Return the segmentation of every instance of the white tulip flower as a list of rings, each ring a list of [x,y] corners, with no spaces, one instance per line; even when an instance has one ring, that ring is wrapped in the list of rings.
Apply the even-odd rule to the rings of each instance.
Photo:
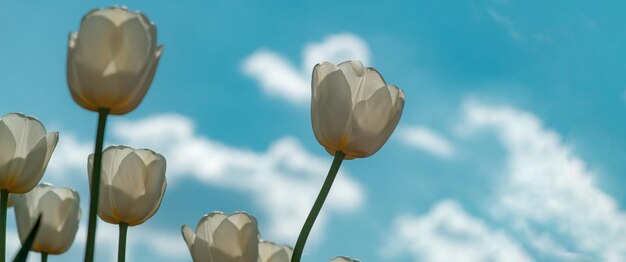
[[[98,216],[107,223],[118,224],[124,223],[130,226],[135,226],[143,223],[155,214],[159,208],[166,189],[166,160],[162,155],[147,149],[135,149],[125,146],[110,146],[103,151],[101,180],[100,185],[100,193],[98,209]],[[88,172],[91,181],[94,157],[92,153],[89,157]]]
[[[185,225],[181,228],[183,237],[187,244],[194,262],[254,262],[258,260],[259,254],[259,234],[257,226],[257,222],[255,218],[243,212],[237,212],[230,215],[226,215],[220,212],[212,212],[202,217],[198,224],[195,232],[189,227]]]
[[[47,167],[48,163],[57,144],[59,135],[58,132],[46,133],[46,129],[40,121],[33,117],[18,113],[11,113],[0,117],[0,147],[2,151],[0,155],[0,189],[8,190],[9,193],[22,194],[28,192],[34,188],[40,181]]]
[[[41,184],[28,193],[24,194],[12,195],[15,211],[15,216],[19,237],[23,243],[40,215],[42,215],[41,225],[36,235],[35,241],[32,247],[33,251],[49,254],[59,254],[63,253],[69,249],[73,242],[77,232],[81,215],[81,211],[79,205],[80,200],[77,192],[69,188],[65,188],[55,187],[49,184]]]
[[[71,94],[76,103],[86,109],[97,112],[101,108],[107,108],[110,114],[120,115],[125,114],[135,109],[140,103],[150,87],[163,50],[163,46],[157,46],[157,30],[153,23],[144,15],[138,12],[131,12],[121,7],[110,8],[93,10],[83,17],[78,33],[70,34],[67,61],[67,80]]]
[[[392,85],[388,85],[380,74],[374,68],[366,67],[359,61],[348,61],[337,65],[327,62],[316,65],[313,70],[312,83],[312,98],[311,107],[312,125],[315,136],[319,143],[333,156],[338,151],[345,153],[345,159],[363,158],[371,155],[378,151],[388,139],[399,122],[403,110],[405,99],[403,91]]]

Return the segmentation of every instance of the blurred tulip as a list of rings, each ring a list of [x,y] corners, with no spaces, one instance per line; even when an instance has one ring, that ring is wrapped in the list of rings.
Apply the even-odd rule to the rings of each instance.
[[[81,23],[79,32],[70,35],[67,62],[67,79],[71,94],[76,103],[88,110],[96,111],[100,108],[109,108],[109,113],[117,115],[125,114],[135,109],[140,103],[151,85],[163,48],[157,45],[157,29],[146,16],[138,12],[130,12],[126,8],[116,7],[93,10],[84,16]]]
[[[77,192],[69,188],[63,188],[57,187],[47,184],[41,184],[28,193],[12,196],[14,203],[16,223],[20,239],[23,243],[40,214],[43,214],[40,228],[36,236],[32,250],[35,251],[48,254],[61,254],[68,250],[72,243],[77,232],[81,215],[81,211],[79,205],[79,196]]]
[[[334,258],[330,260],[328,261],[330,262],[360,262],[360,260],[352,259],[348,257],[344,256],[339,256]]]
[[[11,193],[22,194],[30,191],[38,184],[42,177],[58,141],[58,132],[46,133],[45,128],[41,122],[33,117],[18,113],[11,113],[0,117],[0,147],[2,151],[0,155],[0,189],[5,189]]]
[[[259,244],[259,262],[290,262],[293,251],[293,248],[289,246],[285,245],[280,245],[269,241],[261,240]]]
[[[362,158],[370,156],[379,150],[388,139],[398,123],[402,113],[405,100],[404,93],[393,85],[387,85],[383,78],[374,68],[366,67],[359,61],[348,61],[337,65],[327,62],[316,65],[313,70],[312,83],[312,100],[311,107],[312,125],[315,136],[319,143],[333,156],[338,150],[345,153],[345,159]]]
[[[116,224],[124,223],[131,226],[142,224],[156,213],[160,205],[166,189],[166,160],[162,155],[147,149],[135,149],[125,146],[110,146],[104,150],[102,161],[102,173],[100,183],[100,191],[98,215],[101,219],[109,223]],[[89,156],[89,178],[92,179],[94,156],[93,154]]]
[[[191,228],[186,225],[182,225],[182,235],[187,244],[194,262],[202,261],[211,262],[253,262],[258,260],[259,254],[259,235],[256,218],[243,212],[237,212],[228,216],[220,212],[212,212],[202,217],[198,224],[195,233]]]

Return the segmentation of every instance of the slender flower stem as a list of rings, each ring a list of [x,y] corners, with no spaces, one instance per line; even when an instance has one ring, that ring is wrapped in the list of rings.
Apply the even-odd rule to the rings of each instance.
[[[41,262],[47,262],[48,258],[48,253],[42,252],[41,255]]]
[[[6,225],[7,215],[8,199],[9,193],[8,189],[1,189],[0,192],[0,261],[5,262],[6,248]]]
[[[90,185],[91,196],[90,197],[90,205],[88,223],[88,231],[86,249],[85,258],[84,262],[93,262],[94,258],[97,217],[99,198],[101,170],[101,162],[105,130],[106,122],[109,111],[107,108],[99,108],[98,110],[99,114],[94,155],[94,160],[92,173],[92,177]]]
[[[337,174],[341,164],[345,156],[345,152],[337,151],[334,159],[327,176],[315,202],[311,210],[301,231],[296,244],[292,257],[291,262],[299,262],[301,258],[304,247],[309,234],[320,211],[329,193],[335,178]]]
[[[128,224],[124,223],[120,223],[119,226],[119,231],[118,252],[118,262],[125,262],[126,244],[127,234]]]

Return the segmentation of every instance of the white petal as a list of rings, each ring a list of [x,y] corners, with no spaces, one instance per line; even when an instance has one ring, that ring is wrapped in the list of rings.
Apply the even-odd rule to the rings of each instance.
[[[313,91],[314,95],[312,100],[311,111],[312,126],[315,136],[319,143],[325,147],[330,151],[336,151],[341,150],[346,141],[344,135],[347,123],[352,110],[352,102],[350,88],[342,72],[340,71],[334,71],[321,80],[318,86],[313,86]]]

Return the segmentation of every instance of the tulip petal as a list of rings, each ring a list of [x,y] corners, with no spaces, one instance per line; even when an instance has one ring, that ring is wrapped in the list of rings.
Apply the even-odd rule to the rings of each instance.
[[[13,135],[10,130],[4,122],[0,120],[0,146],[4,152],[0,156],[0,188],[6,188],[7,183],[11,179],[12,175],[9,171],[10,164],[15,154],[16,148],[16,141]]]
[[[111,185],[115,174],[117,174],[119,168],[121,163],[125,158],[128,155],[134,151],[131,147],[120,145],[118,146],[111,146],[107,148],[103,151],[102,160],[102,174],[101,176],[103,180],[107,185]],[[89,172],[91,172],[93,168],[93,153],[91,156],[90,154]]]
[[[47,152],[47,139],[45,136],[40,138],[38,143],[32,148],[30,150],[25,158],[14,158],[9,167],[9,174],[13,174],[13,179],[9,181],[7,185],[9,192],[17,194],[22,194],[29,191],[40,181],[43,174],[41,170],[44,165]]]
[[[372,68],[367,68],[364,74],[364,78],[359,88],[358,93],[353,99],[355,106],[358,102],[370,99],[379,89],[386,88],[387,85],[384,80],[382,76],[376,69]]]
[[[359,61],[348,61],[341,63],[337,66],[340,68],[349,84],[352,94],[357,94],[359,89],[361,85],[364,80],[366,67]],[[352,101],[354,104],[359,101],[356,100],[356,96],[352,96]]]
[[[135,14],[135,16],[123,22],[116,30],[116,35],[120,40],[120,45],[114,54],[114,62],[119,70],[128,74],[137,74],[142,71],[143,71],[147,61],[152,60],[153,53],[156,48],[155,42],[153,40],[156,36],[151,36],[147,26],[141,16]]]
[[[155,73],[160,60],[161,55],[163,50],[163,46],[159,46],[156,52],[153,59],[149,59],[145,68],[143,72],[138,76],[139,80],[137,83],[138,86],[133,93],[128,95],[125,99],[121,99],[121,100],[111,107],[110,113],[117,115],[122,115],[127,113],[133,110],[140,104],[150,87],[154,78]]]
[[[86,97],[83,91],[83,87],[87,87],[90,86],[90,83],[83,83],[80,78],[77,72],[77,63],[75,57],[75,49],[77,38],[77,33],[72,33],[69,38],[69,42],[68,49],[66,69],[67,71],[67,81],[72,97],[77,104],[86,109],[93,111],[98,111],[98,105],[91,100]]]
[[[259,262],[290,262],[293,250],[290,246],[279,245],[272,242],[266,241],[259,241]]]
[[[39,179],[34,179],[30,180],[30,184],[24,185],[24,187],[29,188],[34,188],[39,182],[43,176],[47,168],[47,166],[54,150],[55,149],[58,142],[58,132],[52,132],[48,134],[47,134],[45,138],[47,146],[47,150],[45,158],[43,164],[39,173],[36,177],[39,177]]]
[[[145,221],[146,212],[147,207],[145,197],[144,179],[147,171],[143,162],[139,156],[134,152],[127,155],[121,163],[117,173],[113,179],[112,187],[114,204],[117,209],[117,213],[121,221],[131,225],[135,225]]]
[[[14,195],[16,221],[20,238],[23,241],[40,214],[44,214],[32,250],[52,254],[60,254],[65,252],[71,245],[75,237],[77,231],[80,218],[80,212],[78,194],[74,191],[68,188],[56,188],[47,184],[41,184],[28,193],[19,195]]]
[[[145,197],[146,208],[148,208],[147,214],[145,217],[146,220],[153,216],[158,210],[161,204],[167,186],[165,174],[166,168],[166,159],[161,155],[149,150],[138,150],[134,152],[141,157],[145,164],[148,164],[144,179]],[[153,158],[149,162],[145,160],[150,158]]]
[[[314,67],[312,75],[312,96],[315,97],[316,95],[316,87],[318,87],[321,81],[328,75],[333,72],[341,70],[340,69],[340,68],[334,64],[329,62],[324,62],[319,64],[318,64]]]
[[[242,247],[244,246],[240,243],[239,234],[239,230],[230,220],[226,219],[219,226],[213,233],[213,238],[216,240],[212,242],[210,246],[210,250],[212,257],[215,261],[231,261],[235,259],[239,258],[243,256],[243,252]],[[257,261],[255,260],[245,260],[248,261]]]
[[[37,143],[39,142],[42,137],[46,135],[46,131],[42,123],[34,117],[25,115],[20,113],[11,113],[1,117],[2,120],[11,131],[15,139],[17,145],[15,156],[24,158],[30,149]]]
[[[201,239],[205,240],[212,244],[213,241],[213,232],[220,226],[223,221],[227,219],[227,216],[220,212],[212,212],[203,217],[199,222],[196,231],[197,237]]]
[[[379,89],[372,95],[370,99],[359,102],[354,109],[349,124],[349,131],[350,135],[349,142],[345,148],[345,153],[353,157],[367,157],[378,151],[387,140],[391,133],[383,133],[394,115],[394,109],[391,96],[388,88],[383,87]]]
[[[344,145],[347,141],[344,136],[346,127],[352,108],[350,88],[347,81],[342,72],[339,70],[329,74],[320,82],[318,86],[313,85],[313,95],[311,109],[312,126],[316,139],[331,152],[342,150]],[[319,65],[314,71],[314,78],[316,71],[320,69]]]

